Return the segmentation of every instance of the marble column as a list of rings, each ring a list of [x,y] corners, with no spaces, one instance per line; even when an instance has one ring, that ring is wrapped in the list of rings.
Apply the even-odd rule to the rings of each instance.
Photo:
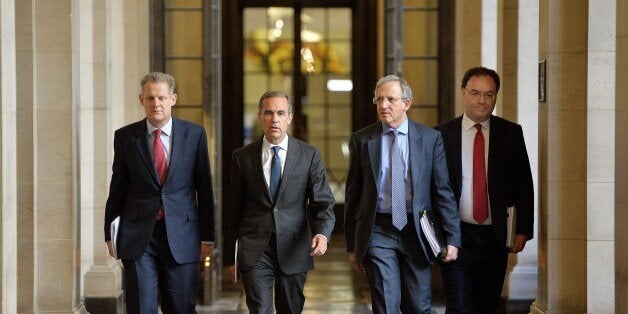
[[[539,171],[540,175],[539,196],[539,296],[530,309],[532,313],[584,313],[587,309],[587,278],[586,269],[587,255],[586,230],[587,214],[586,210],[587,188],[587,17],[588,0],[540,0],[539,58],[546,61],[546,101],[539,103]]]
[[[80,172],[79,197],[81,217],[81,258],[84,302],[87,310],[93,313],[119,313],[124,311],[124,303],[122,287],[122,271],[119,263],[110,258],[106,250],[103,231],[104,211],[107,195],[108,179],[107,152],[110,146],[107,118],[107,68],[106,64],[107,40],[107,30],[106,0],[86,0],[80,2],[79,11],[78,47],[79,61],[75,83],[81,86],[78,100],[79,128],[79,146]]]
[[[34,161],[33,152],[33,29],[32,1],[17,1],[15,9],[16,21],[16,54],[17,76],[17,157],[18,197],[18,248],[17,257],[18,261],[17,308],[17,313],[33,313],[34,255],[34,220],[33,211],[34,207],[33,184]]]
[[[469,68],[481,65],[482,60],[481,51],[481,40],[482,26],[481,22],[482,10],[482,0],[456,0],[455,5],[456,16],[455,35],[455,87],[453,92],[455,93],[455,108],[456,116],[462,114],[464,108],[460,90],[460,83],[464,74]]]
[[[520,124],[523,129],[535,190],[538,190],[538,99],[537,94],[538,86],[537,82],[538,72],[538,1],[533,0],[529,1],[505,0],[503,6],[503,39],[501,46],[503,50],[502,93],[503,104],[500,116]],[[538,283],[538,274],[537,267],[538,259],[537,230],[536,225],[538,221],[538,193],[535,192],[535,218],[534,239],[527,242],[524,251],[510,255],[507,275],[502,294],[503,297],[512,300],[533,300],[537,297]]]
[[[587,287],[586,304],[587,313],[613,313],[615,308],[615,243],[614,226],[615,198],[615,138],[614,134],[616,113],[615,108],[615,78],[616,52],[615,45],[616,39],[615,0],[597,0],[588,2],[588,47],[586,80],[587,84],[587,151],[586,234],[586,283]]]
[[[73,68],[72,15],[77,13],[71,0],[37,0],[32,2],[33,26],[33,144],[34,166],[33,178],[34,200],[34,263],[33,312],[80,313],[85,311],[80,300],[80,265],[79,261],[80,231],[76,184],[78,182],[76,149],[77,141],[76,114],[73,102],[76,90],[73,84]]]
[[[17,131],[16,120],[17,115],[16,96],[16,51],[15,0],[0,0],[0,55],[0,105],[2,112],[0,120],[0,141],[1,145],[0,156],[1,163],[0,170],[0,200],[2,204],[2,209],[0,219],[1,225],[0,242],[1,254],[1,294],[2,300],[1,313],[13,313],[17,312],[17,188],[17,154],[16,135]]]
[[[614,281],[616,286],[615,295],[616,304],[615,313],[628,313],[628,232],[626,228],[628,224],[628,182],[628,123],[628,88],[628,42],[628,0],[618,0],[616,9],[616,70],[615,74],[616,80],[615,85],[616,105],[615,146],[616,154],[614,163],[615,167],[615,216],[615,245],[614,249],[615,257],[615,272]],[[606,128],[607,132],[613,133],[613,131]],[[604,225],[610,225],[607,220]]]

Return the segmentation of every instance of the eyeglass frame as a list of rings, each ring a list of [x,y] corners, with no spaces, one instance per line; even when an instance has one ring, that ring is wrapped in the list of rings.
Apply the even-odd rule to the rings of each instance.
[[[372,103],[375,104],[383,103],[384,101],[385,100],[389,102],[390,103],[395,103],[401,100],[405,101],[409,99],[404,99],[401,97],[397,98],[393,97],[375,97],[372,99]]]
[[[469,92],[470,97],[476,100],[480,100],[481,98],[486,100],[495,101],[497,97],[498,93],[499,92],[491,92],[483,93],[477,90],[470,90],[465,87],[464,86],[464,90]]]

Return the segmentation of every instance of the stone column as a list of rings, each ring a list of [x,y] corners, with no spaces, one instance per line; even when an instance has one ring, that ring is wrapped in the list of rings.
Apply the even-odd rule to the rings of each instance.
[[[538,16],[539,12],[538,1],[533,0],[529,1],[505,0],[503,16],[503,50],[502,95],[503,103],[501,116],[507,119],[518,123],[522,126],[536,192],[538,189],[538,111],[537,83],[538,71]],[[508,299],[521,300],[533,300],[537,297],[538,279],[537,265],[538,259],[537,228],[535,227],[534,238],[526,243],[524,251],[509,256],[509,266],[502,296]],[[538,222],[537,213],[538,195],[535,191],[535,226]]]
[[[587,126],[587,149],[586,234],[586,283],[587,287],[586,304],[587,313],[613,313],[615,308],[615,243],[614,226],[615,198],[615,138],[613,130],[615,130],[615,49],[616,36],[615,7],[615,0],[597,0],[588,2],[588,68],[586,78],[587,86],[587,110],[586,114]]]
[[[586,197],[587,193],[587,141],[587,16],[588,0],[540,0],[539,58],[546,61],[546,102],[539,103],[539,170],[540,176],[539,199],[539,296],[530,309],[532,313],[584,313],[587,309],[586,239],[587,229]]]
[[[79,233],[80,227],[75,183],[78,182],[77,169],[78,165],[76,156],[77,132],[73,99],[75,92],[72,79],[73,75],[72,14],[79,14],[72,7],[73,2],[69,0],[37,0],[32,3],[34,58],[33,56],[34,113],[33,139],[34,169],[34,289],[33,296],[34,312],[78,313],[84,311],[80,299]]]
[[[17,313],[17,181],[16,130],[16,48],[15,15],[15,0],[0,0],[0,55],[0,106],[2,110],[2,115],[0,121],[0,141],[1,145],[0,158],[1,162],[0,173],[0,185],[1,191],[0,198],[2,209],[0,218],[1,226],[1,241],[0,246],[2,255],[1,260],[1,293],[2,301],[1,312],[6,313]]]
[[[616,304],[615,313],[628,313],[628,233],[625,228],[628,224],[628,181],[628,123],[628,88],[628,42],[628,0],[618,0],[616,14],[617,27],[616,42],[616,87],[615,91],[616,99],[616,115],[615,136],[616,154],[614,163],[616,171],[615,178],[615,226],[615,271],[614,281],[616,286],[615,295]],[[606,128],[606,132],[613,133],[612,129]],[[608,226],[610,222],[606,221],[604,225]]]
[[[108,172],[108,149],[113,145],[109,141],[109,132],[107,120],[107,68],[106,64],[107,40],[107,31],[121,31],[107,29],[106,0],[85,0],[80,2],[78,28],[79,52],[78,76],[73,79],[81,87],[78,102],[79,112],[79,146],[80,172],[79,197],[82,229],[81,238],[81,263],[83,272],[83,294],[86,309],[92,313],[120,313],[124,311],[124,303],[122,287],[122,271],[119,263],[109,257],[105,247],[103,230],[104,214],[109,179]]]
[[[34,267],[34,214],[33,175],[34,171],[33,142],[33,26],[32,1],[16,1],[15,5],[16,25],[16,43],[17,51],[16,55],[17,73],[17,153],[18,199],[18,247],[17,258],[19,262],[17,274],[18,278],[17,291],[18,304],[17,313],[33,313]]]

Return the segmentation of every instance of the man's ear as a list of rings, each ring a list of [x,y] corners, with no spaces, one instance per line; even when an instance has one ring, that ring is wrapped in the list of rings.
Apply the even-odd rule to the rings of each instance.
[[[178,97],[178,95],[176,94],[174,94],[171,96],[173,101],[173,105],[172,106],[176,105]]]

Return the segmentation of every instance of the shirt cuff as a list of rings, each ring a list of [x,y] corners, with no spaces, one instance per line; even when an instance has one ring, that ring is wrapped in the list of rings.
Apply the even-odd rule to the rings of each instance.
[[[315,237],[320,237],[318,236],[323,237],[327,242],[328,239],[325,235],[321,234],[316,234]]]

